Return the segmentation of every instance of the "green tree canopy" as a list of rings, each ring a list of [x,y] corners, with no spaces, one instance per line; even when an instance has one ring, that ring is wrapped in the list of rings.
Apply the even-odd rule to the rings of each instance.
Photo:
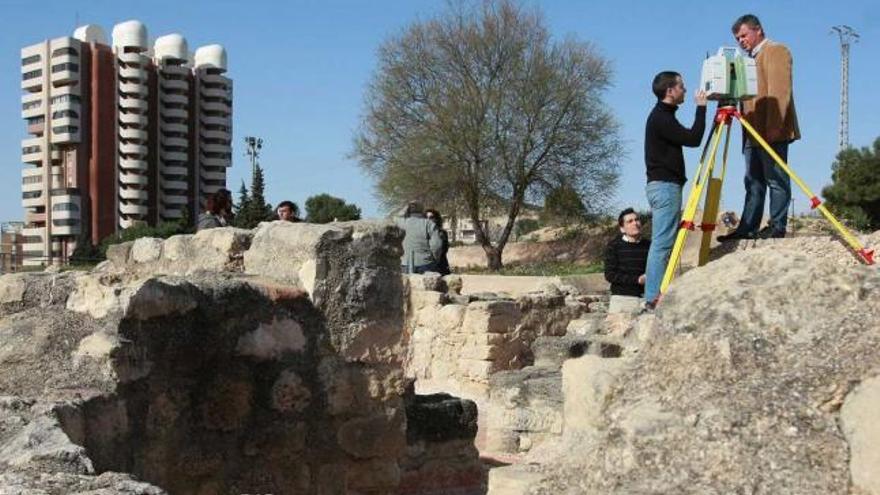
[[[361,218],[361,212],[360,208],[353,204],[346,203],[343,199],[325,193],[312,196],[307,199],[305,203],[306,215],[306,221],[312,223],[328,223],[334,221],[344,221],[357,220]]]
[[[587,209],[577,191],[573,188],[567,185],[563,185],[552,190],[546,195],[543,209],[541,213],[541,218],[545,223],[555,225],[570,225],[576,223],[585,221],[587,217]]]
[[[590,44],[568,39],[553,41],[539,12],[526,11],[510,0],[489,0],[475,7],[457,3],[433,19],[416,22],[381,46],[378,65],[365,97],[365,115],[356,136],[354,154],[363,168],[375,179],[378,193],[387,207],[399,206],[414,198],[448,211],[462,211],[472,220],[491,269],[502,267],[502,253],[525,201],[541,203],[546,194],[565,183],[577,192],[588,208],[602,205],[613,193],[618,175],[617,157],[620,151],[617,126],[602,96],[612,77],[609,63]],[[482,222],[488,210],[500,208],[508,220],[494,244]]]
[[[834,212],[850,222],[855,228],[863,230],[873,230],[880,229],[880,137],[873,144],[873,148],[848,148],[838,153],[837,158],[832,167],[832,184],[824,188],[822,193],[827,202],[827,206]]]
[[[258,163],[255,167],[254,175],[252,181],[252,186],[249,193],[243,182],[239,192],[239,203],[236,208],[236,215],[233,222],[236,227],[248,229],[254,229],[260,222],[272,220],[274,217],[274,212],[270,204],[265,201],[264,192],[264,179],[262,169]]]

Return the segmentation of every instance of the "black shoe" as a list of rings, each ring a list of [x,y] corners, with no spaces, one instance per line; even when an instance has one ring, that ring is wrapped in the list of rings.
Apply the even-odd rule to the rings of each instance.
[[[772,227],[768,225],[759,231],[756,236],[756,237],[760,239],[785,238],[785,230],[781,231],[773,229]]]
[[[744,233],[735,231],[729,234],[719,236],[715,239],[720,242],[725,242],[739,240],[751,240],[755,239],[755,234],[751,233]]]

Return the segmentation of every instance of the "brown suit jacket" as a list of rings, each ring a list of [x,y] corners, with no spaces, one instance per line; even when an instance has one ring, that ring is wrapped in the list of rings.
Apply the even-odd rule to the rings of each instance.
[[[758,92],[755,98],[742,102],[742,115],[768,143],[791,142],[799,139],[800,135],[794,101],[792,83],[792,58],[790,52],[785,45],[768,40],[759,52],[756,59],[758,83]]]

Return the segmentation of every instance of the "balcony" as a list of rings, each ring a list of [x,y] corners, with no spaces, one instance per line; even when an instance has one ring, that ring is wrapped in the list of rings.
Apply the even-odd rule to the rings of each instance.
[[[189,91],[189,82],[184,79],[170,79],[162,78],[160,83],[162,88],[166,90]]]
[[[217,116],[203,115],[200,119],[200,123],[211,125],[223,125],[229,127],[231,124],[231,118],[228,116]]]
[[[59,225],[57,226],[53,225],[52,232],[52,237],[61,237],[76,236],[81,233],[81,227],[78,223],[77,225]]]
[[[21,89],[27,91],[34,92],[41,91],[43,87],[44,81],[44,77],[40,70],[40,75],[32,76],[28,74],[23,75],[23,77],[28,76],[27,78],[23,78],[21,85]]]
[[[139,67],[119,67],[119,76],[130,80],[145,81],[147,80],[147,74],[145,70]]]
[[[231,139],[231,135],[229,132],[220,130],[209,130],[201,128],[199,132],[200,136],[204,139],[220,139],[228,141]]]
[[[161,142],[164,147],[168,147],[187,148],[189,144],[187,139],[179,137],[162,137]]]
[[[231,93],[228,89],[220,88],[213,88],[203,87],[199,90],[202,97],[217,98],[221,98],[227,101],[231,101],[232,97]]]
[[[148,86],[145,84],[134,82],[120,81],[118,85],[119,91],[125,94],[131,95],[135,95],[142,98],[146,98],[148,91]]]
[[[200,109],[204,111],[222,113],[227,116],[231,111],[231,105],[226,103],[212,102],[200,102]]]
[[[55,144],[76,143],[80,142],[81,138],[79,127],[61,126],[57,132],[53,127],[53,133],[51,136],[51,143]]]
[[[79,69],[79,65],[74,63],[65,63],[63,64],[54,64],[51,69],[51,81],[54,87],[55,86],[66,84],[80,80]]]
[[[185,95],[170,93],[163,93],[161,96],[162,102],[166,104],[187,105],[189,102],[189,98]]]
[[[143,114],[148,110],[148,104],[145,99],[130,97],[124,97],[119,99],[119,105],[122,109],[130,111],[138,111]]]
[[[163,132],[171,133],[171,132],[187,134],[189,133],[189,126],[185,124],[179,123],[161,123],[160,127]]]
[[[146,190],[123,187],[119,187],[119,195],[121,199],[130,204],[135,204],[131,201],[146,201],[148,198],[148,194]],[[145,206],[142,208],[146,208]]]
[[[188,112],[186,109],[174,108],[167,108],[161,110],[162,116],[171,118],[180,119],[186,119],[188,116]]]
[[[31,191],[27,192],[22,192],[22,207],[25,208],[39,207],[45,205],[45,201],[42,195],[42,191]]]
[[[118,116],[120,122],[124,124],[130,125],[134,125],[145,129],[148,125],[148,119],[146,116],[134,113],[125,113],[119,112]]]
[[[119,212],[124,215],[137,216],[142,216],[146,215],[148,210],[146,206],[135,203],[127,203],[121,202],[119,205]]]
[[[128,64],[135,64],[142,65],[147,62],[147,57],[140,52],[129,52],[121,51],[116,53],[119,60]]]
[[[131,155],[146,156],[148,152],[147,146],[139,144],[133,143],[120,143],[119,148],[119,152],[126,155]]]
[[[122,170],[119,174],[119,182],[126,186],[141,186],[146,187],[149,181],[147,175],[138,173],[133,173],[127,170]]]
[[[209,180],[213,181],[218,180],[226,180],[226,171],[210,171],[202,169],[199,175],[204,180]]]
[[[184,152],[171,152],[165,151],[161,153],[161,157],[163,161],[178,162],[185,162],[188,158],[188,154]]]
[[[229,144],[207,143],[201,142],[200,147],[201,151],[209,153],[231,153],[231,147]]]
[[[231,158],[224,158],[206,157],[202,156],[198,162],[203,166],[226,167],[231,166]]]
[[[142,129],[136,128],[127,128],[119,127],[119,136],[124,139],[131,140],[136,140],[145,141],[148,139],[148,135],[147,131]]]
[[[145,160],[133,159],[125,158],[120,156],[119,163],[119,168],[125,171],[137,171],[146,172],[148,168],[148,164]]]
[[[217,85],[219,84],[228,85],[232,82],[230,79],[222,75],[217,74],[199,73],[199,80],[209,84],[213,84]]]

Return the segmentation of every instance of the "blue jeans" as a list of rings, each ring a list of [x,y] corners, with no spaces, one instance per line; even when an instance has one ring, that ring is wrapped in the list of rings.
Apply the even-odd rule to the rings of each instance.
[[[645,301],[652,302],[659,296],[661,284],[677,233],[681,217],[682,191],[682,186],[676,183],[659,181],[652,181],[646,185],[646,194],[652,213],[652,238],[647,260],[645,294]]]
[[[763,216],[765,197],[769,188],[770,203],[769,208],[770,221],[769,226],[773,232],[784,233],[787,225],[787,212],[791,197],[791,184],[789,176],[784,171],[763,148],[749,145],[744,148],[744,157],[746,165],[746,173],[744,179],[746,193],[741,221],[736,231],[742,234],[754,233],[758,231]],[[787,162],[788,143],[775,143],[770,146],[783,160]]]

